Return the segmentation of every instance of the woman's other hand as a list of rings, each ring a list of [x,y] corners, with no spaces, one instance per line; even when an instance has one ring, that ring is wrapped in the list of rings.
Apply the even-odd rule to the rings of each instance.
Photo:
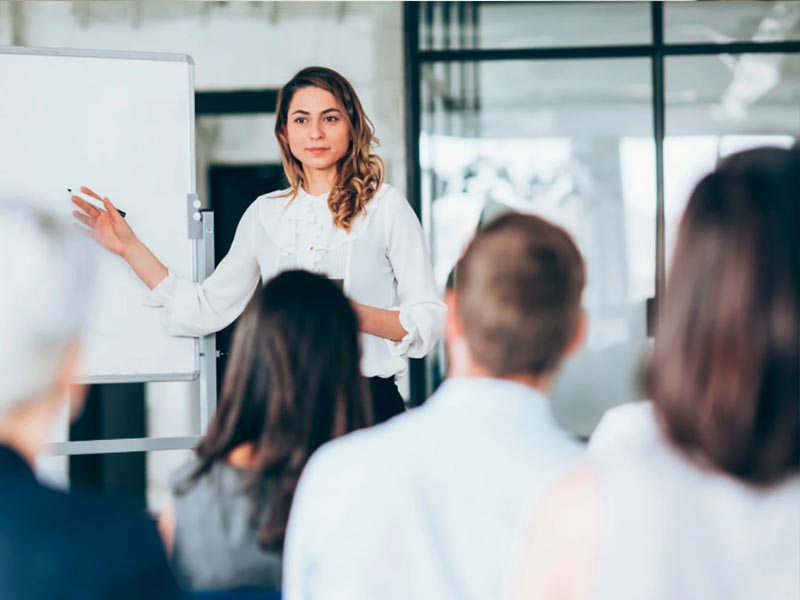
[[[400,341],[405,337],[407,333],[400,322],[399,315],[399,311],[382,309],[362,304],[351,299],[351,303],[356,313],[359,323],[360,331],[394,341]]]

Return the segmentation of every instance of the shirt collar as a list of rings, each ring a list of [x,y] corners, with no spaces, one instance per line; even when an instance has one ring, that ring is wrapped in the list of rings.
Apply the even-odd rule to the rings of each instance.
[[[300,187],[297,198],[292,199],[291,190],[286,191],[285,198],[283,193],[276,196],[267,195],[259,206],[259,214],[262,225],[268,236],[281,251],[287,254],[295,254],[296,227],[287,227],[286,221],[305,221],[309,215],[309,203],[296,201],[302,197],[320,199],[328,195],[310,197]],[[349,242],[355,241],[366,231],[378,204],[379,199],[390,192],[393,188],[387,184],[382,184],[360,215],[354,219],[349,233],[339,227],[332,227],[332,233],[326,249],[330,251]],[[326,202],[317,202],[313,201],[310,205],[323,212],[325,221],[330,219]],[[279,202],[272,202],[274,198],[278,198]]]
[[[555,424],[549,399],[541,392],[523,384],[501,379],[484,377],[455,377],[447,379],[430,399],[429,403],[450,410],[466,409],[478,415],[506,415],[511,418],[535,419]]]
[[[314,195],[307,192],[301,187],[299,187],[297,197],[299,200],[300,198],[309,200],[314,201],[318,201],[327,200],[329,193],[330,192],[326,192],[322,194]]]

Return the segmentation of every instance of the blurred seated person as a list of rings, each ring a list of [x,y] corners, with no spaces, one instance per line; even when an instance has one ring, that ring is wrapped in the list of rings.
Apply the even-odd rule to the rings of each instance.
[[[161,516],[161,532],[171,552],[171,561],[182,586],[195,590],[281,587],[281,559],[286,525],[296,484],[309,457],[321,444],[369,424],[371,417],[367,388],[359,370],[358,320],[350,303],[332,280],[305,271],[291,270],[279,274],[256,292],[236,326],[230,358],[217,412],[195,452],[196,456],[173,476],[173,497]]]
[[[520,563],[515,599],[673,600],[677,599],[732,600],[800,598],[800,234],[800,149],[761,148],[732,155],[698,183],[689,200],[681,222],[665,300],[645,378],[650,401],[612,409],[598,427],[590,445],[591,462],[578,468],[550,491],[537,508]]]
[[[81,355],[81,334],[88,312],[93,271],[93,252],[81,235],[53,217],[13,203],[0,202],[0,255],[6,257],[3,283],[0,287],[0,490],[0,598],[18,600],[168,599],[181,597],[172,575],[155,524],[143,515],[126,512],[88,495],[58,491],[39,484],[32,468],[36,459],[45,453],[54,429],[69,411],[74,418],[82,408],[84,389],[71,386]]]

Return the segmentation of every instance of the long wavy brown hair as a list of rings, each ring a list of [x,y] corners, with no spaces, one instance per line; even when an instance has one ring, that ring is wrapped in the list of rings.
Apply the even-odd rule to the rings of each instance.
[[[350,82],[336,71],[323,67],[313,66],[302,69],[282,88],[278,96],[276,112],[275,134],[280,148],[284,170],[291,187],[290,195],[293,199],[305,183],[302,163],[291,152],[286,132],[289,107],[296,90],[313,87],[327,91],[333,95],[346,116],[351,135],[351,142],[348,150],[338,163],[336,179],[328,197],[328,205],[335,225],[349,232],[355,218],[364,211],[367,204],[374,196],[384,179],[384,161],[371,151],[378,145],[378,140],[374,134],[374,126],[365,113],[358,97]]]

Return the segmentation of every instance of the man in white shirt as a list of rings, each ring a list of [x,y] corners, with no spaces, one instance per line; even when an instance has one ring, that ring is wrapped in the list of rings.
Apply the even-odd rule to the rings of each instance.
[[[288,600],[486,599],[502,597],[523,512],[537,494],[581,454],[581,445],[556,425],[546,396],[561,360],[580,346],[587,328],[580,301],[586,274],[580,253],[567,232],[535,216],[508,213],[479,232],[459,262],[446,330],[450,377],[423,407],[325,445],[312,457],[301,478],[292,507],[284,556],[284,597]]]

